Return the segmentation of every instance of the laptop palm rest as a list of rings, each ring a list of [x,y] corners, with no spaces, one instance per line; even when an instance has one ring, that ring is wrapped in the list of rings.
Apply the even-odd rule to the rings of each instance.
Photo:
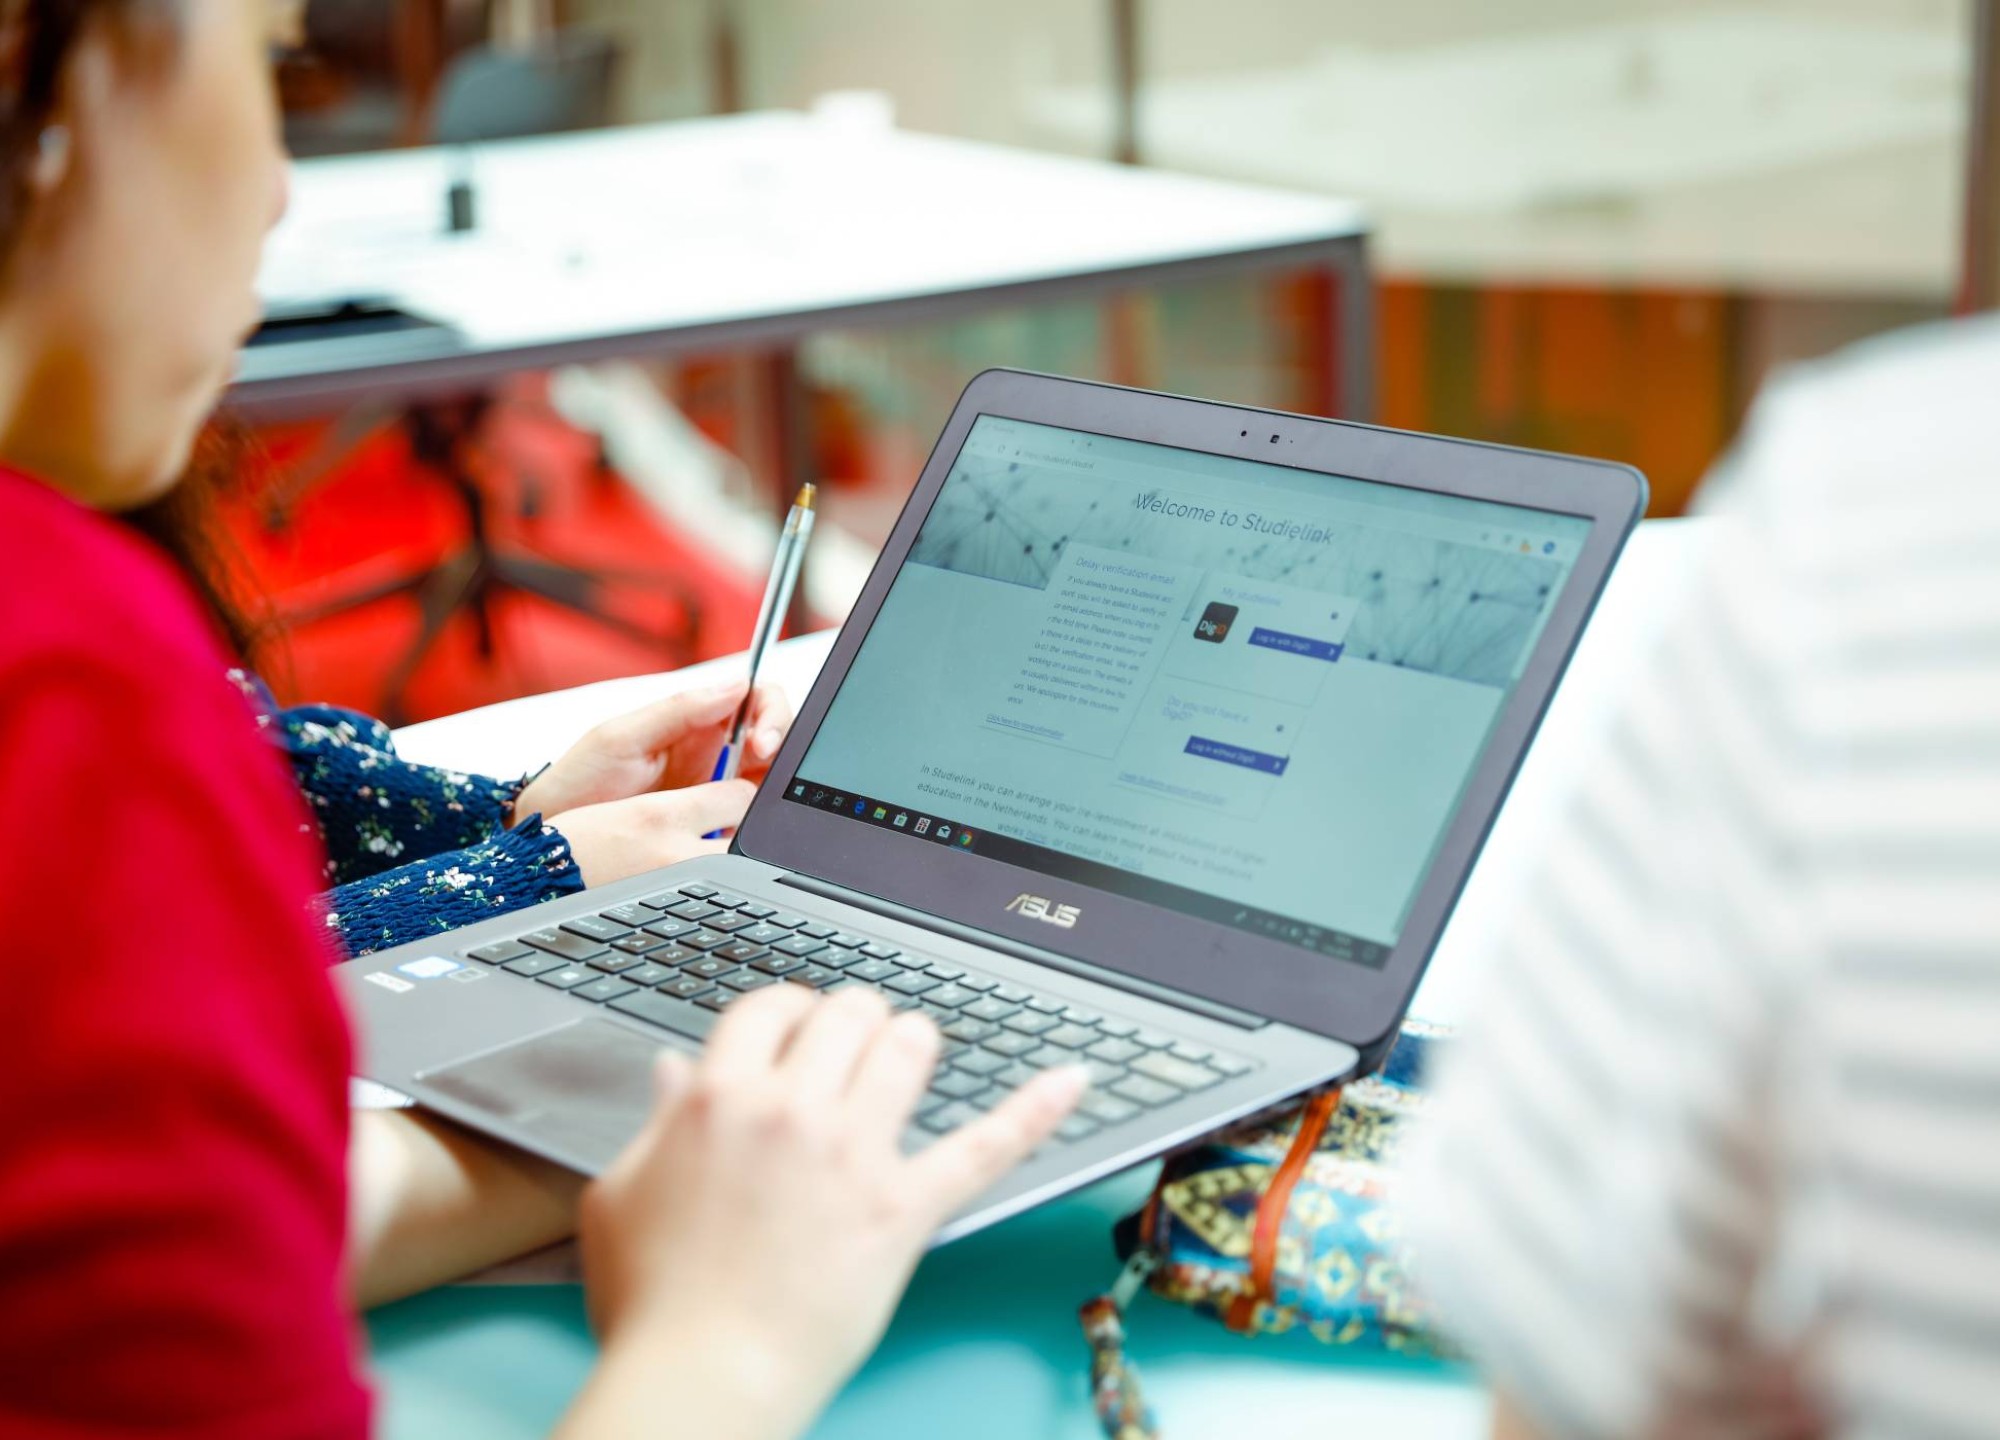
[[[606,1161],[623,1148],[649,1115],[654,1101],[653,1063],[664,1047],[625,1027],[588,1018],[417,1076],[418,1081],[443,1095],[504,1122],[508,1128],[548,1142],[563,1150]]]

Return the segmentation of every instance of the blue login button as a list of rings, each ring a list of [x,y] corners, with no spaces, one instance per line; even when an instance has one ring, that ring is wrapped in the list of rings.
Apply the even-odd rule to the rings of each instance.
[[[1343,652],[1344,644],[1316,639],[1312,637],[1258,627],[1253,629],[1248,642],[1252,646],[1273,649],[1329,662],[1337,661]]]
[[[1284,775],[1289,762],[1289,757],[1275,755],[1198,736],[1191,736],[1185,745],[1184,753],[1275,775]]]

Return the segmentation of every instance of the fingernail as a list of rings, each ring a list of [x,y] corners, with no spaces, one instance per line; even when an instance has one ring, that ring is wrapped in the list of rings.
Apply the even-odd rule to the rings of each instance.
[[[756,742],[758,751],[765,756],[774,755],[782,744],[782,733],[776,727],[766,727],[758,732]]]

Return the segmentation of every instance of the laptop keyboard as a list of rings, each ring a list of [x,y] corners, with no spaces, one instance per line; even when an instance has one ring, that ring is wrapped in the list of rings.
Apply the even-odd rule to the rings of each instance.
[[[1090,1072],[1091,1089],[1056,1134],[1057,1141],[1078,1141],[1255,1068],[1247,1060],[1011,984],[710,886],[691,884],[462,952],[470,958],[695,1040],[703,1039],[729,1006],[758,989],[787,982],[826,992],[858,986],[875,989],[898,1011],[921,1011],[937,1022],[945,1043],[928,1093],[916,1113],[911,1143],[940,1135],[988,1110],[1045,1068],[1078,1063]]]

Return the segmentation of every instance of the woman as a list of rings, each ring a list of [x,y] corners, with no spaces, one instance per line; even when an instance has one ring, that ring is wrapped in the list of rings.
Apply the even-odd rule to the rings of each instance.
[[[357,1437],[369,1419],[354,1346],[354,1310],[566,1234],[580,1208],[573,1178],[418,1116],[347,1115],[348,1038],[323,970],[331,947],[307,908],[326,861],[296,787],[223,670],[229,661],[182,575],[120,518],[166,491],[256,314],[251,279],[284,191],[260,0],[0,0],[0,673],[0,935],[4,935],[6,1083],[0,1085],[0,1433]],[[906,1160],[895,1142],[935,1059],[935,1033],[857,990],[826,1001],[779,986],[730,1013],[699,1064],[663,1064],[656,1116],[610,1172],[581,1193],[579,1233],[603,1358],[564,1426],[577,1438],[659,1432],[760,1438],[796,1434],[874,1341],[933,1226],[1038,1142],[1075,1100],[1081,1077],[1052,1073],[982,1120]],[[687,791],[563,809],[576,855],[629,856],[717,817],[680,812]]]

